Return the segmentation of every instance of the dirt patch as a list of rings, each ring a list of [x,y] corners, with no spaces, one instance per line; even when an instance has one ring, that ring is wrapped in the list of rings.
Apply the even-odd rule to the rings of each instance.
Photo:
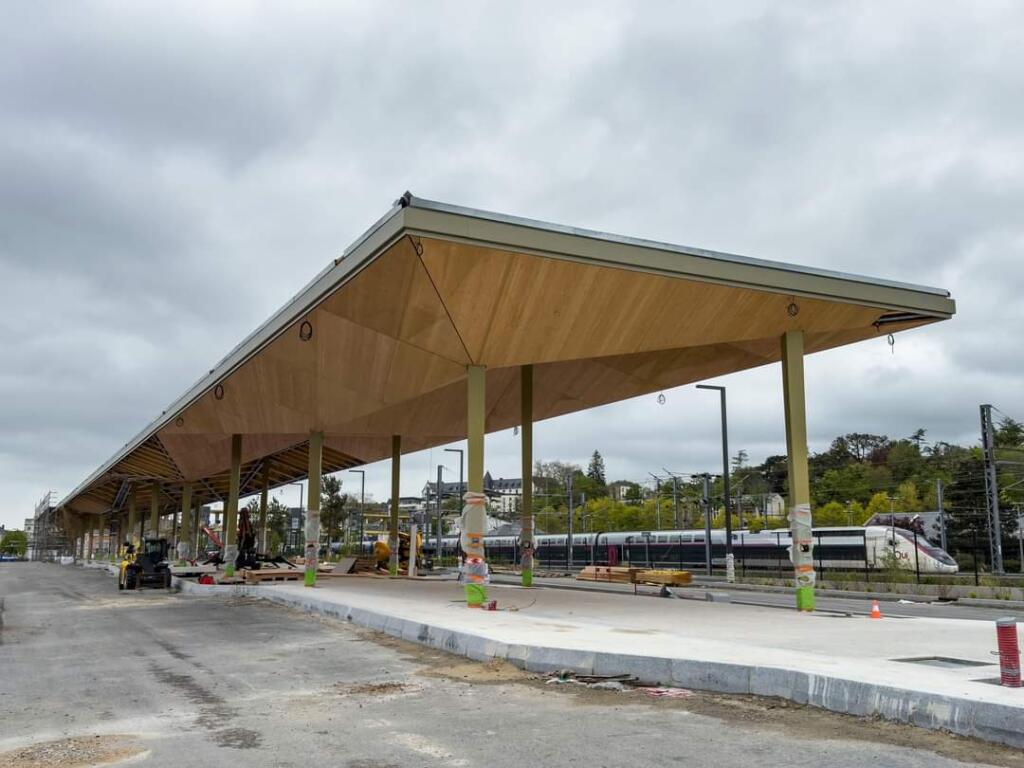
[[[0,754],[0,764],[8,768],[73,768],[79,766],[97,766],[113,764],[141,754],[147,750],[137,745],[132,737],[124,735],[98,735],[91,737],[78,737],[45,742],[6,752]]]
[[[429,668],[419,670],[417,674],[422,676],[452,679],[477,684],[498,684],[514,682],[522,682],[534,679],[534,676],[505,661],[495,659],[485,663],[474,662],[466,659],[448,654],[441,654],[441,658],[434,661]]]
[[[262,736],[257,732],[252,730],[240,728],[230,728],[212,732],[212,738],[216,746],[239,749],[259,749],[262,745]]]
[[[496,659],[486,662],[475,662],[464,657],[426,646],[392,637],[383,633],[357,627],[347,623],[341,623],[350,631],[356,634],[360,640],[371,642],[398,651],[405,660],[416,663],[421,667],[415,674],[423,677],[448,679],[484,685],[536,680],[538,676],[524,671],[508,662]]]
[[[417,692],[423,688],[414,684],[397,681],[382,681],[351,684],[337,684],[334,690],[343,695],[392,696],[402,694]]]

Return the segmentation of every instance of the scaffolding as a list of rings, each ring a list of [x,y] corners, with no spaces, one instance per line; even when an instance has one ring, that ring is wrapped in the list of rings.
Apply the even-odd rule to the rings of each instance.
[[[26,555],[30,560],[52,562],[57,560],[63,555],[72,555],[71,546],[63,526],[63,521],[56,505],[57,495],[52,491],[47,491],[36,505],[33,517],[26,520],[27,548]]]

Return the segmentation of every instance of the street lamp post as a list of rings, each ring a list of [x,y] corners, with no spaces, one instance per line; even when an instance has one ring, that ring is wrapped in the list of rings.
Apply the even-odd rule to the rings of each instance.
[[[436,540],[435,557],[439,567],[443,556],[442,545],[443,497],[443,471],[447,468],[440,464],[437,467],[437,475],[435,492],[436,510]]]
[[[464,460],[464,449],[450,449],[444,449],[445,452],[459,453],[459,488],[460,506],[461,504],[461,498],[464,492],[464,482],[463,478]]]
[[[305,522],[304,499],[304,488],[303,483],[297,482],[287,484],[291,486],[298,486],[300,493],[300,500],[299,509],[302,520],[300,527],[300,531]],[[290,530],[289,532],[289,538],[292,538]],[[226,525],[226,515],[224,524],[222,525]]]
[[[732,528],[730,506],[730,484],[727,421],[726,390],[725,386],[707,385],[696,385],[698,389],[717,390],[720,395],[723,471],[723,487],[725,522],[726,575],[728,582],[735,582],[735,570],[732,540]]]
[[[361,487],[359,513],[359,553],[362,554],[364,537],[364,514],[365,492],[365,470],[353,469],[348,471],[352,473],[357,473],[361,475]]]
[[[647,473],[655,480],[655,506],[656,528],[661,531],[660,504],[660,478],[653,473]]]

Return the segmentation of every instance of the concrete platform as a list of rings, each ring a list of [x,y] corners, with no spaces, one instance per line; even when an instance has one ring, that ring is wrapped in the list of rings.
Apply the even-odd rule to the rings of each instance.
[[[1006,689],[987,681],[997,677],[994,625],[990,622],[926,618],[872,619],[821,613],[807,614],[753,606],[533,588],[492,585],[489,592],[502,610],[491,612],[466,609],[460,587],[453,582],[351,578],[326,580],[314,589],[287,583],[270,586],[204,586],[182,579],[175,580],[183,591],[194,595],[233,594],[252,596],[346,620],[399,637],[481,660],[499,658],[539,673],[563,668],[593,674],[629,673],[649,682],[710,691],[776,696],[838,712],[883,718],[1024,747],[1024,689]],[[896,660],[936,656],[980,662],[981,666],[944,668]]]

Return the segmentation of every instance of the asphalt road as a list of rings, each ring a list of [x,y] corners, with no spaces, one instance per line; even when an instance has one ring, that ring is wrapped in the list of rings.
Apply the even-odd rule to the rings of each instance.
[[[886,600],[879,603],[884,616],[893,617],[923,617],[965,619],[991,621],[1004,616],[1015,616],[1024,622],[1024,611],[1010,607],[991,608],[936,601],[924,602],[899,602]],[[706,592],[728,593],[730,602],[795,610],[793,594],[786,592],[763,592],[747,589],[695,583],[692,587],[675,589],[674,592],[684,599],[706,599]],[[592,590],[622,593],[634,593],[632,585],[578,581],[570,577],[534,578],[535,585],[555,588]],[[830,597],[816,595],[816,610],[823,611],[868,615],[871,609],[871,599],[847,597]],[[636,592],[646,597],[656,597],[660,591],[658,587],[639,586]],[[519,577],[511,574],[496,574],[492,577],[495,581],[507,583],[519,583]]]
[[[981,763],[1024,768],[1024,756],[1018,751],[904,726],[851,718],[771,700],[690,693],[679,699],[656,699],[640,691],[616,692],[571,685],[551,685],[501,663],[484,665],[253,600],[191,597],[156,590],[119,594],[113,578],[101,572],[32,563],[4,563],[0,569],[0,765],[10,768],[84,765],[127,758],[151,766],[341,766],[345,768],[383,768],[429,766],[543,767],[660,766],[896,766],[940,768]]]

